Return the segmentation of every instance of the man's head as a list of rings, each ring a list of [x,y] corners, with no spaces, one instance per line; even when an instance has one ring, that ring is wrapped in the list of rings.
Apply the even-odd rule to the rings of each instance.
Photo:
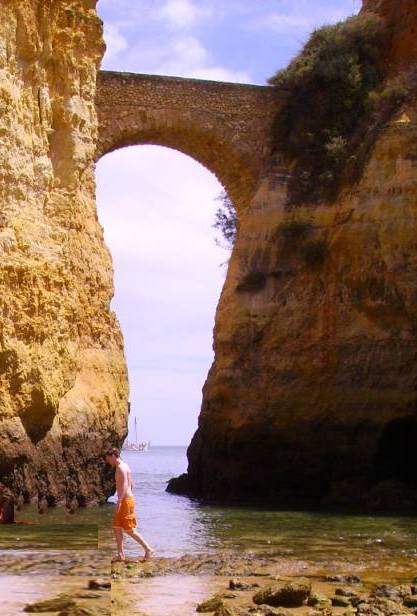
[[[112,447],[105,452],[104,457],[105,461],[112,466],[116,466],[120,459],[120,453],[118,449],[114,447]]]

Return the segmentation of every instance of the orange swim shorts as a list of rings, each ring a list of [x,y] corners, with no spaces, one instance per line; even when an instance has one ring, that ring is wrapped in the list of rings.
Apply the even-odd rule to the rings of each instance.
[[[115,512],[113,520],[113,527],[117,528],[121,528],[125,530],[131,530],[136,528],[137,524],[135,512],[135,500],[133,496],[131,497],[124,497],[122,500],[120,510]]]

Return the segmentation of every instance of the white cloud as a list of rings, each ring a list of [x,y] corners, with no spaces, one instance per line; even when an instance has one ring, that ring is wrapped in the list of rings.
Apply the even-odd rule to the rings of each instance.
[[[251,74],[243,70],[235,71],[214,62],[212,56],[197,37],[188,34],[181,36],[176,35],[161,42],[140,41],[126,50],[121,50],[121,53],[105,56],[103,68],[109,70],[118,70],[163,75],[170,75],[183,77],[224,81],[243,83],[252,83]]]
[[[104,23],[104,37],[106,44],[106,60],[109,62],[119,54],[124,51],[128,48],[128,42],[126,38],[121,33],[119,28],[116,24],[112,23]]]
[[[253,80],[247,71],[235,71],[219,66],[214,66],[212,67],[199,67],[188,72],[186,76],[190,78],[219,81],[241,83],[253,83]]]
[[[194,26],[200,19],[209,15],[209,11],[205,8],[198,7],[190,0],[166,0],[163,5],[157,8],[155,12],[155,17],[166,22],[169,26],[180,29]]]
[[[207,50],[196,37],[190,36],[174,40],[164,49],[164,55],[159,64],[152,70],[157,74],[173,75],[191,78],[208,79],[213,80],[239,82],[251,82],[251,77],[246,71],[234,71],[222,66],[214,64]]]
[[[176,68],[183,73],[187,73],[197,67],[205,66],[208,61],[208,53],[198,39],[192,36],[188,36],[182,38],[176,39],[169,43],[164,51],[164,59],[163,64],[158,67],[158,70],[170,72]]]
[[[266,29],[281,34],[293,35],[301,32],[307,33],[322,24],[328,24],[337,22],[346,19],[347,16],[357,13],[361,6],[361,0],[344,0],[338,6],[325,2],[307,3],[306,0],[299,0],[291,3],[284,1],[281,5],[279,11],[271,11],[256,15],[246,23],[249,29]]]
[[[311,28],[313,24],[313,19],[306,16],[296,15],[291,15],[280,13],[271,13],[252,20],[250,24],[252,27],[261,29],[265,28],[279,33],[283,33],[301,29],[304,30]]]

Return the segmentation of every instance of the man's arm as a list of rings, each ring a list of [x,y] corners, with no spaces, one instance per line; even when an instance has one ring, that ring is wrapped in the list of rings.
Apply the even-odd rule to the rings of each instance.
[[[122,500],[125,496],[128,488],[127,473],[126,469],[118,467],[115,474],[116,483],[117,497],[118,495],[117,509],[120,510]]]

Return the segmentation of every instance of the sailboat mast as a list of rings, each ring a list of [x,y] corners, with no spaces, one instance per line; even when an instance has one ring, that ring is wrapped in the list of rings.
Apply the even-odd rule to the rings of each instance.
[[[137,420],[135,416],[135,441],[136,445],[138,444],[137,433]]]

